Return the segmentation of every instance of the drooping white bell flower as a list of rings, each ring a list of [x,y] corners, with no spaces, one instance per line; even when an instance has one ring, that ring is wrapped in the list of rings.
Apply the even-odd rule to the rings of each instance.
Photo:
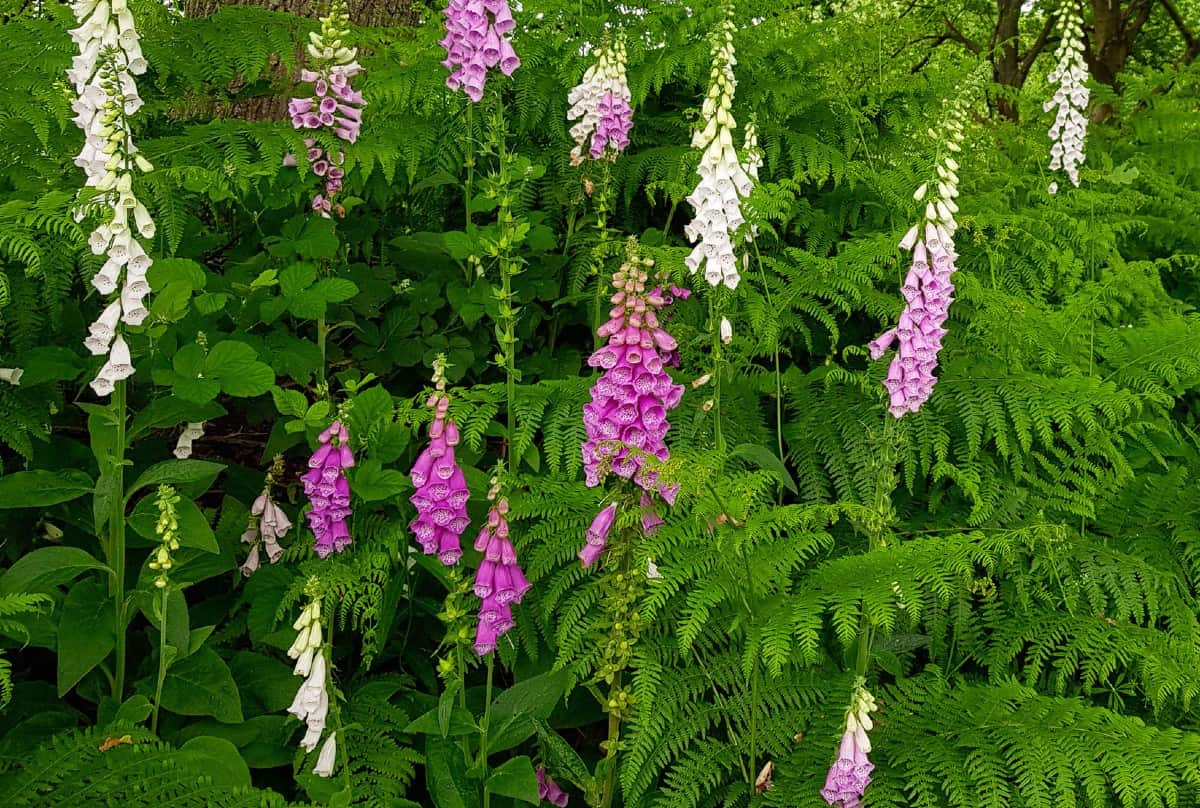
[[[71,105],[75,122],[85,135],[84,145],[74,161],[86,174],[85,186],[95,189],[104,220],[89,237],[89,245],[94,255],[108,258],[92,279],[92,285],[103,295],[116,295],[90,329],[84,344],[93,355],[104,355],[112,344],[113,351],[90,386],[100,396],[112,394],[116,383],[134,372],[125,341],[117,334],[121,324],[139,326],[149,314],[142,299],[151,291],[146,274],[152,262],[135,236],[152,238],[156,230],[148,209],[137,199],[133,186],[133,172],[153,169],[133,144],[129,120],[143,105],[135,78],[147,69],[128,0],[76,0],[71,4],[78,26],[69,33],[80,50],[66,74],[77,94]],[[78,222],[87,214],[83,208],[76,213]],[[124,354],[116,355],[118,340]]]
[[[733,43],[734,24],[727,17],[712,35],[713,63],[710,86],[702,106],[701,125],[694,131],[692,145],[703,151],[696,171],[701,180],[688,198],[696,217],[684,228],[688,239],[696,245],[684,262],[693,274],[703,269],[704,280],[713,286],[722,284],[734,290],[741,279],[733,246],[733,236],[744,223],[740,203],[752,190],[753,180],[744,167],[733,145],[733,130],[737,127],[731,111],[736,84],[734,69],[736,62]]]
[[[20,380],[24,372],[24,368],[0,368],[0,380],[8,383],[14,386],[19,386]]]
[[[334,766],[336,757],[336,734],[331,732],[322,746],[319,754],[317,763],[313,770],[313,774],[322,777],[328,777],[332,776]]]
[[[1084,45],[1081,14],[1076,0],[1066,0],[1059,20],[1061,39],[1055,54],[1057,64],[1048,77],[1049,82],[1058,86],[1052,98],[1043,104],[1046,112],[1057,109],[1055,120],[1048,133],[1052,142],[1050,170],[1063,170],[1073,185],[1078,187],[1080,183],[1079,166],[1086,160],[1084,147],[1088,124],[1087,109],[1089,98],[1089,90],[1086,85],[1088,71],[1084,56]],[[1054,182],[1049,192],[1053,195],[1058,189]]]
[[[174,456],[179,459],[186,459],[190,458],[193,450],[193,443],[204,435],[203,422],[189,422],[180,434],[174,451]]]
[[[305,678],[288,711],[306,724],[306,732],[300,744],[305,751],[312,752],[317,746],[324,732],[329,706],[326,657],[322,646],[321,613],[321,602],[319,598],[314,598],[303,610],[293,626],[298,632],[297,638],[287,652],[290,658],[297,660],[294,673]]]

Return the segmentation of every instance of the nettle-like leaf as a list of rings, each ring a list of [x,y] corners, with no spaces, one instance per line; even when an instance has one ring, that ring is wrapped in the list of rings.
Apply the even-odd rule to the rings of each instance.
[[[193,343],[185,346],[173,355],[171,370],[160,370],[155,373],[157,383],[171,386],[174,394],[187,401],[201,404],[209,402],[221,394],[239,397],[252,397],[268,393],[275,381],[275,374],[271,367],[258,359],[258,355],[249,344],[234,340],[222,340],[207,350],[201,344]]]

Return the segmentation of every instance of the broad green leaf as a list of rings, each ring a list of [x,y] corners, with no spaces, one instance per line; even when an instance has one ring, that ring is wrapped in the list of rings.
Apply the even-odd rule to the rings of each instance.
[[[796,483],[784,464],[775,454],[762,445],[745,443],[738,445],[729,454],[730,459],[740,458],[751,464],[774,474],[788,490],[794,494],[798,494]]]
[[[277,409],[281,414],[299,418],[303,418],[309,406],[306,397],[300,391],[276,387],[270,390]]]
[[[0,595],[21,592],[38,592],[73,580],[82,573],[91,570],[101,570],[111,575],[109,568],[82,549],[66,546],[57,546],[38,549],[21,557],[0,578]]]
[[[575,749],[543,719],[531,719],[537,733],[542,752],[552,772],[563,776],[582,790],[588,792],[592,788],[593,778],[586,764]]]
[[[177,538],[182,546],[196,548],[213,554],[221,551],[213,530],[199,508],[190,500],[181,498],[176,507],[178,525]],[[152,492],[141,498],[127,519],[129,525],[138,535],[153,541],[158,540],[155,528],[159,514],[156,495]]]
[[[350,471],[350,480],[352,489],[357,497],[364,501],[375,501],[384,500],[396,495],[410,490],[412,486],[409,477],[401,471],[393,469],[382,469],[378,460],[371,459],[362,462]]]
[[[205,760],[209,764],[197,767],[211,777],[214,785],[230,789],[248,787],[252,784],[249,769],[235,745],[226,739],[212,736],[202,736],[189,739],[179,750],[186,756],[192,756]]]
[[[254,349],[245,343],[234,340],[225,340],[212,347],[205,362],[205,377],[218,382],[222,391],[229,395],[239,397],[253,397],[267,392],[275,382],[275,375],[270,366],[260,361]]]
[[[500,694],[492,703],[488,750],[489,754],[512,748],[534,734],[535,728],[531,718],[548,718],[565,691],[569,673],[564,669],[543,674],[518,682]]]
[[[0,509],[5,509],[50,506],[75,499],[93,491],[95,483],[89,475],[84,472],[76,470],[50,471],[46,470],[16,471],[0,477]]]
[[[478,808],[479,803],[477,786],[469,780],[462,750],[457,742],[448,738],[432,735],[426,740],[426,786],[435,808]]]
[[[164,682],[162,703],[164,708],[180,715],[195,716],[211,716],[225,723],[241,722],[243,718],[239,693],[229,667],[213,648],[205,646],[193,654],[177,662],[170,668]]]
[[[273,656],[247,651],[240,651],[230,660],[230,669],[242,695],[243,705],[247,712],[277,713],[286,709],[291,703],[299,686],[300,679],[294,675],[291,667]]]
[[[59,697],[64,696],[90,671],[110,654],[115,646],[116,637],[114,629],[114,604],[107,591],[107,583],[94,579],[88,579],[75,583],[65,599],[59,614],[57,657],[57,687]]]
[[[487,781],[489,789],[493,794],[509,797],[536,805],[540,803],[537,778],[531,760],[524,755],[508,759],[492,772]]]
[[[145,470],[128,490],[127,499],[143,487],[165,484],[178,484],[195,483],[208,480],[210,486],[213,479],[226,467],[222,464],[198,459],[174,459],[160,462]]]
[[[315,282],[317,278],[317,268],[309,263],[299,262],[285,267],[279,275],[280,292],[287,297],[293,297],[301,293]]]
[[[168,428],[187,422],[202,422],[213,419],[225,414],[225,409],[214,403],[197,404],[174,396],[165,396],[152,401],[133,418],[128,431],[128,439],[132,441],[153,429]]]

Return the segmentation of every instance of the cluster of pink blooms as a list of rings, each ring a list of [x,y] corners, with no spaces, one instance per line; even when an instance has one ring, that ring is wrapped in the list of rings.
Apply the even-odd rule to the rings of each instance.
[[[434,420],[429,429],[430,443],[419,456],[411,472],[411,478],[416,490],[410,499],[419,514],[410,527],[427,555],[437,554],[440,561],[447,566],[455,564],[462,557],[460,538],[469,523],[466,506],[470,496],[463,473],[455,459],[455,447],[459,442],[458,427],[447,416],[450,399],[439,391],[429,398],[427,404],[435,410]]]
[[[856,690],[850,707],[847,711],[845,728],[836,758],[829,770],[821,794],[827,803],[838,808],[861,808],[863,795],[871,780],[870,775],[874,768],[867,755],[872,748],[867,733],[873,726],[869,713],[877,709],[875,699],[861,684]]]
[[[666,369],[677,348],[675,340],[661,327],[659,312],[671,299],[660,286],[647,290],[651,261],[632,256],[612,278],[615,287],[609,321],[598,328],[598,334],[610,341],[589,358],[589,365],[605,370],[591,389],[591,401],[582,408],[587,438],[582,448],[587,486],[598,486],[609,472],[633,481],[648,494],[658,493],[669,505],[673,503],[679,487],[661,482],[654,462],[646,463],[648,457],[664,462],[670,456],[664,440],[670,425],[666,414],[680,402],[684,387],[674,384]],[[578,555],[585,566],[592,564],[602,552],[615,516],[615,505],[601,510],[588,532],[587,544]],[[643,497],[643,527],[655,528],[658,523],[650,496]]]
[[[451,72],[446,81],[448,87],[452,90],[462,89],[471,101],[476,102],[482,100],[488,69],[498,66],[504,76],[509,76],[521,65],[509,38],[515,24],[507,0],[451,0],[444,12],[446,16],[446,35],[440,42],[448,57],[442,63]]]
[[[568,804],[569,796],[557,783],[546,774],[545,768],[539,766],[536,772],[539,799],[550,803],[559,808],[563,808]]]
[[[356,50],[342,44],[349,34],[348,19],[344,3],[335,2],[327,16],[321,20],[321,31],[311,33],[308,49],[314,68],[301,70],[300,81],[313,83],[313,95],[293,98],[289,102],[288,109],[294,128],[310,130],[326,129],[345,142],[355,143],[360,132],[362,108],[365,104],[362,93],[351,88],[351,79],[363,70],[355,60]],[[336,196],[342,188],[344,155],[339,148],[336,155],[320,146],[314,138],[306,138],[306,157],[314,173],[324,179],[324,193],[317,193],[312,200],[312,209],[328,219],[333,211],[344,216],[344,209],[335,203]],[[295,157],[289,155],[284,164],[295,165]]]
[[[301,478],[312,507],[308,513],[308,520],[315,537],[315,551],[323,559],[333,552],[341,552],[352,542],[346,520],[351,514],[349,484],[343,471],[356,463],[348,442],[349,436],[346,427],[338,420],[319,435],[320,446],[309,460],[309,470]]]
[[[916,201],[925,203],[924,221],[910,229],[900,242],[900,248],[913,251],[912,264],[901,289],[906,303],[896,327],[883,333],[868,345],[872,359],[879,359],[897,341],[898,347],[884,384],[889,394],[889,410],[896,419],[918,410],[930,397],[937,379],[934,375],[954,292],[952,276],[956,269],[955,233],[957,228],[958,164],[951,153],[961,151],[966,104],[957,99],[951,106],[947,121],[944,125],[946,156],[936,165],[937,179],[918,188],[914,195]]]
[[[954,288],[951,277],[955,269],[955,253],[952,239],[944,240],[934,231],[915,245],[912,264],[901,290],[907,304],[896,327],[885,332],[869,344],[870,356],[878,360],[895,341],[899,343],[884,384],[890,395],[889,411],[898,419],[909,412],[916,412],[930,396],[937,380],[934,375],[943,338],[947,331],[944,327],[953,298]]]
[[[530,587],[518,563],[515,551],[509,539],[509,529],[506,517],[509,509],[507,500],[501,496],[489,510],[486,524],[477,536],[474,547],[483,554],[474,582],[474,593],[481,601],[474,649],[480,657],[494,650],[497,639],[514,626],[511,604],[520,602]],[[494,499],[499,486],[494,482],[489,498]]]
[[[250,521],[241,541],[250,545],[250,550],[246,560],[240,568],[244,576],[249,576],[256,571],[260,563],[260,550],[265,551],[268,561],[273,564],[282,556],[283,548],[277,543],[291,528],[292,524],[284,511],[270,498],[269,487],[253,503]]]
[[[572,164],[583,161],[582,150],[586,147],[592,159],[599,159],[607,153],[613,157],[627,147],[633,123],[630,91],[627,82],[625,65],[626,53],[623,41],[617,40],[613,45],[603,44],[597,50],[597,62],[586,70],[580,83],[568,93],[568,102],[571,106],[567,115],[568,119],[575,122],[570,132],[577,145],[571,152]]]

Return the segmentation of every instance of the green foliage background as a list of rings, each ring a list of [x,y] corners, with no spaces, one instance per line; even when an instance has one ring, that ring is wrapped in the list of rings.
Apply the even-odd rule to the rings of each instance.
[[[335,226],[304,213],[315,179],[281,162],[305,147],[286,121],[235,118],[246,99],[287,95],[298,47],[315,20],[239,5],[193,20],[135,2],[148,63],[135,141],[155,165],[141,189],[157,220],[151,316],[135,333],[127,480],[175,483],[191,506],[167,618],[174,648],[157,736],[146,729],[160,649],[145,528],[153,488],[128,488],[129,629],[113,624],[105,458],[116,411],[85,387],[97,364],[80,343],[100,304],[87,281],[99,265],[71,213],[83,175],[70,163],[82,140],[70,119],[68,8],[16,11],[4,22],[0,64],[0,365],[25,368],[20,387],[0,383],[0,531],[3,536],[0,793],[9,805],[476,805],[479,772],[466,770],[458,745],[485,709],[484,669],[473,664],[460,693],[438,678],[436,661],[460,648],[439,618],[460,582],[418,552],[409,535],[408,470],[423,442],[428,366],[447,355],[475,525],[504,436],[506,393],[494,356],[495,264],[484,256],[499,192],[489,185],[498,115],[520,170],[513,209],[522,224],[518,370],[511,493],[514,542],[534,587],[498,653],[492,768],[543,761],[581,804],[604,738],[607,686],[594,681],[614,626],[612,570],[582,571],[574,558],[601,494],[584,486],[579,455],[598,264],[615,270],[628,234],[681,284],[695,153],[688,145],[710,70],[705,35],[722,13],[718,4],[650,0],[636,7],[524,0],[514,43],[524,63],[511,80],[495,78],[477,111],[444,88],[439,9],[420,7],[417,27],[356,29],[366,74],[363,136],[347,153],[349,214]],[[884,362],[869,362],[864,344],[897,318],[905,260],[895,243],[920,214],[911,193],[930,173],[938,145],[924,133],[979,62],[956,42],[933,43],[948,16],[971,37],[987,40],[990,3],[738,3],[736,117],[757,120],[767,163],[747,208],[759,231],[741,288],[723,300],[735,340],[715,354],[704,296],[679,304],[669,327],[681,344],[680,383],[715,372],[723,398],[708,410],[713,387],[689,388],[668,435],[681,494],[662,531],[631,548],[630,570],[655,562],[663,577],[633,583],[640,630],[630,653],[616,804],[631,806],[816,806],[851,691],[859,634],[870,627],[868,686],[880,701],[867,806],[1128,806],[1200,804],[1200,448],[1196,434],[1200,384],[1200,121],[1197,65],[1176,64],[1180,46],[1169,16],[1156,9],[1115,89],[1093,87],[1114,115],[1090,127],[1082,187],[1047,195],[1047,52],[1020,91],[993,86],[977,98],[962,157],[957,289],[934,397],[919,413],[888,424],[883,401]],[[357,454],[353,549],[322,563],[298,527],[281,562],[242,579],[240,534],[273,455],[283,452],[288,470],[281,502],[302,526],[298,471],[330,414],[315,394],[326,374],[336,400],[348,401]],[[283,654],[308,575],[320,575],[333,628],[348,764],[332,782],[312,777],[286,710],[298,685]],[[580,47],[613,29],[626,33],[635,119],[631,149],[610,166],[569,166],[565,96],[590,62]],[[192,462],[165,461],[184,421],[207,421]],[[128,634],[129,687],[113,699],[111,654],[119,631]],[[470,141],[478,161],[471,227],[465,226],[464,181]],[[992,114],[994,100],[1015,96],[1020,122]],[[769,759],[775,786],[757,795],[751,784]],[[1023,18],[1021,38],[1033,40],[1048,10]],[[721,414],[728,452],[714,441],[715,410]]]

